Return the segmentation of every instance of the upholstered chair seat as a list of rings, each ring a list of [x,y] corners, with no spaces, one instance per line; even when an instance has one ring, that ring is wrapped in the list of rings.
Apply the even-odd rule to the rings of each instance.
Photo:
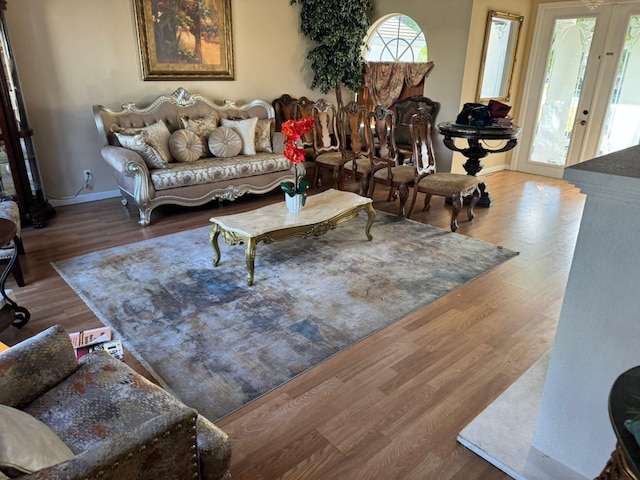
[[[330,152],[326,153],[316,156],[316,160],[321,162],[326,165],[337,166],[342,166],[342,154],[339,152]]]
[[[391,181],[395,183],[412,183],[414,179],[415,174],[414,167],[410,165],[402,165],[394,167],[390,168],[391,176],[390,178],[389,174],[389,170],[385,169],[381,169],[375,172],[374,178],[382,180]]]
[[[439,173],[436,175],[429,175],[423,178],[418,182],[418,186],[427,189],[436,190],[442,192],[446,195],[452,195],[458,192],[464,191],[475,188],[478,183],[478,179],[473,176],[462,174]]]

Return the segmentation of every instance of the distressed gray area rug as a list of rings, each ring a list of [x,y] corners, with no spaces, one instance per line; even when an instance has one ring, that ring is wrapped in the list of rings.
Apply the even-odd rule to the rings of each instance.
[[[270,245],[261,243],[257,247],[254,287],[246,286],[244,245],[228,246],[220,241],[221,257],[219,267],[212,268],[213,251],[207,239],[212,227],[203,227],[55,262],[55,269],[163,386],[208,418],[215,421],[369,335],[389,325],[516,255],[512,250],[378,211],[370,243],[365,236],[366,215],[361,215],[318,238],[288,240]]]

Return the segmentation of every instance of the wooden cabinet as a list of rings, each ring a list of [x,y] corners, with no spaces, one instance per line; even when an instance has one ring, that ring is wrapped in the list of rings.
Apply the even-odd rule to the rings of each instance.
[[[5,18],[7,4],[6,0],[0,0],[0,63],[1,67],[0,78],[0,197],[13,199],[18,203],[22,221],[37,228],[46,226],[45,218],[53,213],[53,208],[49,203],[45,196],[37,161],[33,138],[34,133],[29,124],[23,97]]]

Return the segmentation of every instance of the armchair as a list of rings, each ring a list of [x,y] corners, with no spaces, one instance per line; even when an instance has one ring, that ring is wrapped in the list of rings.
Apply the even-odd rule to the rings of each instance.
[[[230,444],[226,434],[202,416],[104,351],[95,351],[77,361],[67,333],[61,326],[54,326],[0,354],[0,404],[18,409],[43,423],[72,451],[73,458],[19,477],[25,479],[72,479],[89,478],[116,479],[172,479],[199,478],[221,480],[229,480]]]

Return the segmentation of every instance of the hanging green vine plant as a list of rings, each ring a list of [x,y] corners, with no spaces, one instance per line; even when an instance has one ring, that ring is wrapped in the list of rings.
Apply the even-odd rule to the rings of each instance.
[[[353,92],[357,92],[364,82],[363,72],[365,61],[362,55],[363,42],[370,24],[368,14],[372,9],[371,0],[290,0],[291,5],[300,4],[301,32],[316,45],[306,54],[314,73],[311,89],[319,89],[324,95],[334,88],[339,106],[342,106],[341,85]]]

